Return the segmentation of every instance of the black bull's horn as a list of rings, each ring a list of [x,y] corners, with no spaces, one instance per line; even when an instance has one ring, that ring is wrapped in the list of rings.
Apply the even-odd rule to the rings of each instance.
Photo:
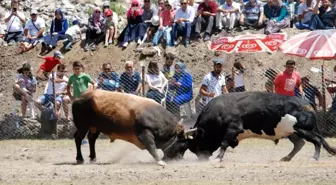
[[[188,139],[192,139],[194,138],[190,135],[198,130],[196,129],[198,128],[193,128],[195,129],[191,129],[185,132],[184,133],[185,138]],[[183,125],[183,117],[179,122],[180,125]]]

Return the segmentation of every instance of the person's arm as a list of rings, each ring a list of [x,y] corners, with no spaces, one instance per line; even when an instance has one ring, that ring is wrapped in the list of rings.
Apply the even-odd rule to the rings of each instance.
[[[15,13],[18,15],[16,15],[20,20],[23,25],[26,21],[26,20],[25,16],[23,12],[22,13],[20,12]]]
[[[24,29],[24,34],[27,39],[30,39],[31,37],[27,28]]]
[[[5,19],[4,20],[5,24],[6,22],[7,24],[12,17],[13,16],[14,16],[12,12],[11,14],[7,13],[7,15]],[[7,29],[8,29],[8,28],[7,27]]]
[[[261,26],[263,22],[264,14],[264,10],[263,6],[259,6],[260,12],[258,23],[259,26]]]
[[[210,97],[214,97],[215,95],[215,93],[209,93],[207,92],[207,88],[209,85],[209,81],[206,76],[205,76],[202,83],[200,90],[200,94],[203,96]]]
[[[43,59],[45,60],[46,56],[37,55],[38,58]]]
[[[320,0],[317,0],[316,4],[312,11],[314,15],[315,14],[318,15],[319,13],[319,8]]]
[[[135,73],[138,74],[136,76],[138,77],[136,77],[139,83],[135,93],[137,93],[137,94],[141,91],[142,87],[142,81],[141,77],[139,73]]]
[[[273,82],[273,93],[275,93],[280,81],[280,72],[275,78]]]
[[[43,35],[45,28],[45,22],[42,18],[41,20],[40,29],[36,36],[33,38],[40,38],[42,35],[43,37]]]
[[[227,93],[228,93],[226,86],[227,85],[223,85],[222,88],[222,94]]]
[[[161,79],[163,83],[162,86],[161,91],[164,92],[164,88],[167,86],[168,82],[168,81],[164,75],[162,75],[164,74],[160,72]]]
[[[87,79],[89,83],[93,85],[93,90],[96,90],[98,85],[89,75],[87,75],[88,79]]]
[[[315,87],[314,87],[316,94],[317,100],[318,98],[319,106],[324,106],[324,102],[321,92]]]
[[[66,89],[66,93],[72,101],[73,99],[73,97],[70,91],[70,88],[72,84],[73,78],[73,76],[70,76]]]
[[[288,15],[286,7],[282,7],[280,11],[280,13],[279,17],[276,17],[278,18],[274,21],[278,22],[282,21],[284,18],[288,17]]]
[[[63,35],[65,35],[66,30],[67,32],[68,26],[68,21],[67,18],[65,21],[64,19],[64,24],[62,20],[62,30],[56,33]]]

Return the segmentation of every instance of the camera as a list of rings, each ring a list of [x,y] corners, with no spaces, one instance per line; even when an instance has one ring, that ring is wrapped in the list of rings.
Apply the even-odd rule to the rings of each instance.
[[[17,8],[13,8],[13,12],[16,12],[17,10]]]

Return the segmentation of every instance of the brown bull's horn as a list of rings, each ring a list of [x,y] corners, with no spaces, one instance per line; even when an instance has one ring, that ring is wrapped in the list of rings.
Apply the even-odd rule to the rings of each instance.
[[[193,132],[197,131],[197,128],[195,128],[190,130],[189,130],[185,132],[185,134],[186,136],[193,133]]]

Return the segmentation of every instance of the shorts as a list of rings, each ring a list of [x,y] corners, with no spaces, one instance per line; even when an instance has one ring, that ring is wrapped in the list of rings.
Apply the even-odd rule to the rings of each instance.
[[[48,70],[45,64],[45,63],[44,63],[40,65],[40,69],[41,69],[45,72],[51,72],[53,68],[49,69]]]
[[[40,97],[40,102],[41,100],[42,105],[46,105],[49,101],[50,102],[54,103],[54,95],[50,94],[45,94]],[[59,101],[57,102],[62,103],[63,101],[63,96],[61,95],[56,95],[56,101]]]
[[[32,44],[34,46],[35,46],[39,43],[40,39],[40,38],[31,39],[25,38],[26,39],[22,42]]]

